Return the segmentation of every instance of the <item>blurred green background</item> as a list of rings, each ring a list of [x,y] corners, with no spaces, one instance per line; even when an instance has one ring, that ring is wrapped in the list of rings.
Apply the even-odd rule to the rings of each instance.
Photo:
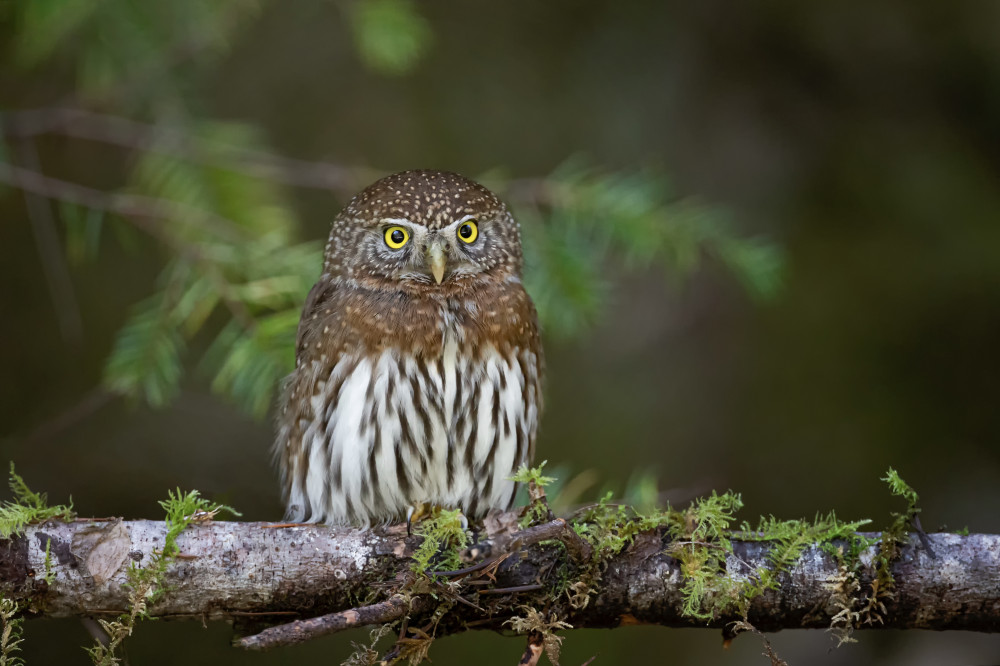
[[[319,269],[316,247],[349,194],[383,173],[410,168],[444,168],[484,179],[522,204],[533,284],[547,302],[547,407],[538,451],[557,475],[581,488],[579,499],[657,489],[676,502],[716,488],[743,492],[745,516],[810,517],[819,510],[883,524],[898,506],[878,479],[891,464],[920,492],[924,527],[1000,532],[1000,353],[1000,4],[875,1],[858,8],[835,3],[597,2],[415,3],[399,0],[146,3],[20,0],[0,3],[0,107],[3,135],[0,187],[0,447],[29,483],[58,502],[71,495],[80,514],[157,517],[168,487],[192,488],[239,508],[247,520],[277,520],[283,513],[270,457],[271,423],[247,414],[271,404],[267,390],[291,358],[287,323]],[[220,247],[200,217],[174,211],[159,232],[53,200],[73,194],[47,180],[50,198],[25,195],[9,165],[94,190],[175,199],[235,220],[249,237],[232,260],[208,267],[239,287],[279,272],[288,282],[218,300],[212,313],[189,313],[163,341],[166,367],[151,387],[125,359],[107,366],[142,301],[178,285],[196,291],[202,263],[185,261],[184,247]],[[793,664],[996,663],[1000,658],[1000,638],[986,635],[875,631],[838,650],[824,632],[786,632],[772,637],[779,654]],[[766,663],[758,641],[743,636],[726,652],[716,631],[633,628],[568,633],[563,664],[684,663]],[[131,664],[340,662],[363,632],[263,655],[233,652],[224,624],[146,622],[127,645]],[[78,620],[29,622],[24,652],[30,663],[86,663],[87,635]],[[519,657],[524,639],[474,633],[438,641],[430,652],[435,664],[509,664]],[[520,185],[569,183],[612,201],[534,208]],[[313,171],[252,152],[336,166],[318,186],[271,176]],[[251,181],[189,165],[200,160],[245,162],[261,169]],[[181,130],[185,141],[130,133],[129,126],[100,124],[110,118]],[[276,323],[274,337],[262,340],[239,327],[242,316]],[[44,109],[83,109],[96,124],[47,115]],[[634,258],[653,241],[666,244],[657,256]],[[780,286],[772,274],[775,253],[783,258]],[[186,370],[173,392],[173,360]]]

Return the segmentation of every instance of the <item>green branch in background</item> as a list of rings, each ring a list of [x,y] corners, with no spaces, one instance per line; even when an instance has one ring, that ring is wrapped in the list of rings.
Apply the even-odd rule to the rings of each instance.
[[[265,416],[281,377],[292,369],[295,334],[302,302],[316,277],[321,263],[321,243],[293,243],[295,224],[291,208],[275,182],[208,164],[193,163],[177,157],[150,152],[139,162],[130,189],[145,196],[210,211],[229,222],[224,226],[187,223],[161,226],[169,257],[158,282],[159,292],[138,307],[120,331],[105,369],[105,385],[111,390],[154,406],[164,406],[178,391],[184,368],[184,352],[188,342],[207,328],[214,330],[214,340],[199,365],[212,379],[212,388],[255,416]],[[213,124],[202,127],[198,135],[208,137],[208,145],[239,145],[249,149],[257,145],[253,133],[237,126]],[[210,315],[221,311],[229,321],[219,330]]]
[[[118,333],[104,370],[103,385],[113,393],[153,407],[167,406],[177,396],[188,368],[198,367],[216,392],[258,418],[268,413],[281,378],[293,369],[295,335],[301,306],[321,267],[322,241],[298,243],[296,212],[286,187],[315,188],[344,200],[380,175],[372,169],[298,160],[271,153],[261,131],[246,123],[212,121],[199,115],[185,93],[193,79],[215,67],[266,3],[259,0],[187,0],[175,3],[138,3],[110,0],[67,8],[60,0],[25,0],[13,6],[9,17],[17,23],[12,62],[27,76],[44,67],[76,73],[67,108],[9,111],[0,116],[0,183],[56,202],[70,262],[96,261],[111,237],[127,249],[141,247],[145,235],[161,248],[161,268],[153,293],[136,305]],[[573,157],[546,177],[509,179],[499,169],[478,178],[506,200],[523,226],[526,282],[549,338],[579,337],[600,319],[616,296],[611,278],[620,264],[646,275],[661,273],[675,283],[688,278],[709,258],[727,267],[755,299],[771,296],[780,286],[781,259],[774,244],[741,236],[722,209],[676,193],[664,172],[643,168],[613,171]],[[361,61],[379,73],[401,75],[412,70],[433,45],[433,29],[414,0],[352,0],[341,5]],[[105,190],[57,179],[16,161],[20,151],[6,149],[7,140],[25,144],[52,132],[81,142],[81,151],[99,142],[122,152],[110,171],[123,173],[120,183]],[[93,113],[88,108],[116,108],[130,119]]]
[[[185,356],[193,338],[207,334],[214,339],[197,364],[210,379],[213,389],[256,417],[265,416],[281,378],[292,370],[294,340],[302,303],[321,265],[321,243],[294,243],[295,220],[281,185],[239,162],[235,156],[267,155],[255,133],[239,125],[203,122],[186,136],[197,147],[185,154],[170,153],[167,146],[177,144],[176,131],[162,133],[163,149],[155,142],[146,143],[127,189],[128,195],[162,211],[186,211],[184,215],[165,223],[131,218],[128,207],[107,205],[96,213],[78,198],[62,206],[70,256],[95,259],[103,231],[111,227],[124,239],[138,228],[162,244],[166,257],[154,294],[136,306],[119,333],[105,368],[104,385],[113,392],[158,408],[169,404],[177,394],[189,360]],[[650,170],[631,173],[604,172],[575,158],[545,179],[501,180],[495,175],[482,179],[505,196],[521,220],[526,238],[526,281],[548,334],[559,339],[583,334],[604,312],[613,292],[607,277],[616,261],[641,272],[657,267],[675,281],[687,277],[709,256],[724,264],[758,297],[772,296],[780,283],[780,258],[775,246],[737,237],[718,209],[672,195],[666,176]],[[190,211],[207,211],[201,218]]]
[[[212,64],[227,53],[245,25],[260,16],[265,0],[190,0],[168,3],[133,3],[122,0],[65,4],[58,0],[23,0],[12,7],[18,27],[12,49],[15,63],[26,70],[51,61],[69,61],[75,66],[77,86],[84,99],[127,102],[137,94],[154,92],[161,96],[179,96],[185,84],[184,72],[173,65],[179,62],[195,61],[197,65]],[[413,0],[357,0],[345,4],[357,52],[364,64],[376,72],[392,75],[404,74],[415,67],[433,42],[433,30]]]
[[[145,106],[140,100],[151,102],[180,96],[188,72],[176,66],[196,54],[198,66],[217,62],[228,50],[239,30],[257,16],[263,3],[258,0],[231,0],[221,3],[210,0],[189,0],[167,3],[134,3],[123,0],[99,2],[64,3],[58,0],[27,0],[11,5],[17,28],[12,46],[13,63],[28,71],[44,63],[57,63],[74,71],[77,94],[84,100],[130,106]],[[147,99],[155,94],[160,100]]]
[[[505,192],[522,224],[525,233],[526,285],[534,300],[547,332],[558,337],[569,337],[587,329],[603,312],[611,292],[607,277],[612,260],[620,260],[629,270],[646,272],[656,267],[674,281],[682,281],[692,275],[708,256],[728,267],[755,298],[770,299],[781,285],[781,258],[776,246],[762,240],[740,238],[722,208],[675,195],[666,175],[652,168],[626,172],[611,172],[591,165],[578,156],[567,161],[545,180],[488,181],[500,192]]]
[[[433,36],[429,23],[417,10],[414,0],[360,0],[351,6],[351,26],[357,49],[364,63],[373,70],[387,75],[399,75],[410,71],[430,46]]]

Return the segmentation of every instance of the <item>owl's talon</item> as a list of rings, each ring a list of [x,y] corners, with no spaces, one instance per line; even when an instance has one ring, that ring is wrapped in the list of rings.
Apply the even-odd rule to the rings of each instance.
[[[436,507],[424,502],[419,502],[412,506],[407,506],[407,535],[412,536],[412,524],[430,516],[434,513]]]

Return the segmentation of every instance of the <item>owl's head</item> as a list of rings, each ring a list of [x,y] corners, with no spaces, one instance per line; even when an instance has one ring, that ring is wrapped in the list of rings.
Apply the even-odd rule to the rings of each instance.
[[[487,275],[501,279],[520,275],[522,259],[518,226],[504,204],[486,188],[458,174],[438,171],[418,170],[397,173],[379,180],[354,197],[335,220],[325,252],[324,274],[352,278],[369,284],[448,285]]]

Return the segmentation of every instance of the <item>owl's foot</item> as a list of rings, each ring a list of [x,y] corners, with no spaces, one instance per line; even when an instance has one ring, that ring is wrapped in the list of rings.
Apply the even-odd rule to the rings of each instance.
[[[440,506],[428,503],[421,502],[407,508],[407,514],[406,523],[408,536],[412,536],[412,525],[421,520],[434,516],[444,508]],[[460,512],[459,517],[461,526],[463,530],[468,530],[468,520],[464,514]]]
[[[414,506],[408,506],[406,516],[407,536],[412,536],[412,524],[430,515],[430,505],[423,503],[419,503]]]

